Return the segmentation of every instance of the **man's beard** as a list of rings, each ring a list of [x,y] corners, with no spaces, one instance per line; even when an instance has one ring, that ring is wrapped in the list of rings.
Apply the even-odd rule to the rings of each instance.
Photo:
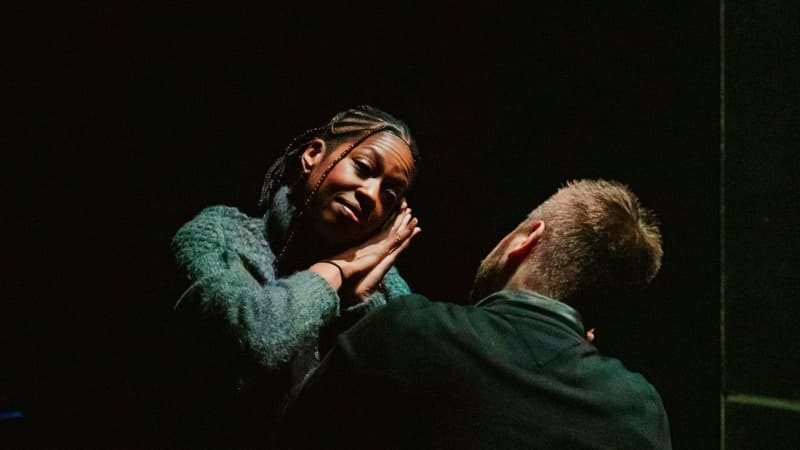
[[[497,291],[501,290],[508,278],[508,276],[500,265],[490,256],[482,261],[476,273],[470,295],[470,300],[474,303]]]

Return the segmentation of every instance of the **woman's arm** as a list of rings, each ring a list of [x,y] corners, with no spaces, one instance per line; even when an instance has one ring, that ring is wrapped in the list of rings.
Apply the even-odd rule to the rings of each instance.
[[[368,295],[365,300],[352,306],[345,308],[343,307],[344,312],[351,313],[357,312],[363,314],[362,315],[399,297],[410,294],[411,290],[405,279],[404,279],[395,266],[389,269],[382,281],[382,289],[377,289]]]
[[[224,331],[232,337],[245,354],[261,366],[272,369],[282,366],[300,349],[315,344],[321,326],[339,314],[339,297],[336,291],[341,285],[341,275],[334,265],[319,263],[285,278],[277,278],[271,266],[272,258],[261,237],[243,225],[244,221],[253,220],[231,207],[212,207],[205,210],[179,230],[173,239],[173,246],[178,264],[186,273],[193,284],[183,296],[204,314],[220,321]],[[419,230],[409,213],[399,215],[393,224],[368,241],[333,258],[343,269],[345,277],[355,281],[386,274],[397,256]],[[394,289],[406,283],[389,275],[387,280]],[[254,252],[242,252],[250,248]]]
[[[323,277],[310,271],[302,271],[284,278],[276,278],[265,249],[248,257],[241,248],[257,249],[264,243],[241,223],[248,218],[233,208],[213,207],[205,210],[177,232],[172,243],[178,265],[184,270],[192,284],[181,299],[180,304],[201,309],[201,313],[218,320],[226,333],[230,335],[247,355],[260,365],[271,369],[278,368],[289,360],[296,350],[314,341],[321,326],[338,314],[339,300],[337,293]]]

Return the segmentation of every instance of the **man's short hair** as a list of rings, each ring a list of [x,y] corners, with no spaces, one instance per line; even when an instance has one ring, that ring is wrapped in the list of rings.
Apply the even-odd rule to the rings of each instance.
[[[616,181],[594,180],[579,180],[569,182],[528,215],[521,227],[529,228],[534,221],[543,220],[546,225],[543,235],[533,255],[521,270],[529,271],[536,282],[536,290],[553,298],[570,303],[580,302],[594,296],[628,292],[647,286],[659,270],[663,253],[658,223],[652,212],[642,207],[636,195],[625,185]]]

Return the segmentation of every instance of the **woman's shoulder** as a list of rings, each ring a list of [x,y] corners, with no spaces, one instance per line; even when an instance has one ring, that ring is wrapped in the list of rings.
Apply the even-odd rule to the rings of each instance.
[[[201,210],[192,220],[221,220],[244,221],[253,218],[240,211],[238,208],[226,205],[212,205]]]
[[[245,244],[260,246],[264,239],[264,223],[262,218],[254,218],[242,212],[235,207],[223,205],[217,205],[204,208],[193,218],[181,226],[173,238],[172,245],[177,249],[183,247],[200,247],[210,250],[217,248],[224,248]]]

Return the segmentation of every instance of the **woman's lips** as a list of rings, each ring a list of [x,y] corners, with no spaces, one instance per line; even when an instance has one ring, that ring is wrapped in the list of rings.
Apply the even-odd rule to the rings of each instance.
[[[360,223],[360,220],[356,212],[357,210],[347,202],[341,199],[336,199],[336,201],[342,206],[342,210],[346,213],[344,214],[349,217],[352,221],[356,223]]]

